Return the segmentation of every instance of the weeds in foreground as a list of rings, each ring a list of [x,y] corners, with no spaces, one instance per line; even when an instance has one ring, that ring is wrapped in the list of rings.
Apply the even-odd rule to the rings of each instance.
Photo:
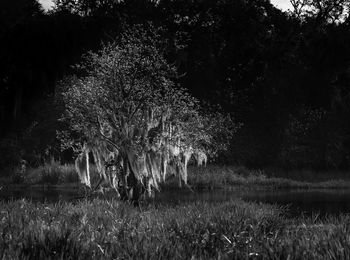
[[[146,206],[142,211],[114,200],[109,201],[97,199],[91,201],[82,200],[76,203],[37,204],[24,200],[9,202],[0,202],[0,259],[7,259],[148,259],[194,259],[219,258],[252,259],[298,259],[302,258],[315,259],[340,259],[350,255],[350,243],[348,234],[350,230],[350,216],[344,216],[324,220],[303,218],[290,220],[284,218],[282,210],[274,206],[244,202],[239,200],[213,204],[200,202],[174,207]]]

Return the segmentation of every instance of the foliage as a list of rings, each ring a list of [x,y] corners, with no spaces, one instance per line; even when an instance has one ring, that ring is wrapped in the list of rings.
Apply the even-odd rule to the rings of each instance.
[[[74,165],[63,165],[56,161],[52,161],[52,162],[42,165],[36,168],[29,168],[25,175],[25,184],[39,184],[43,183],[56,185],[54,184],[71,183],[77,183],[79,180],[75,170]]]
[[[311,109],[300,110],[298,115],[291,117],[285,133],[285,141],[282,147],[281,158],[284,161],[282,165],[299,168],[315,168],[320,167],[324,169],[327,168],[338,168],[343,163],[345,151],[344,142],[346,137],[331,113],[320,109],[313,110]]]
[[[288,171],[281,169],[274,169],[260,170],[248,169],[243,167],[211,165],[207,167],[189,167],[188,181],[193,190],[222,189],[228,189],[240,187],[250,189],[271,189],[275,190],[282,189],[348,189],[350,186],[349,177],[347,172],[339,172],[331,171],[321,172],[309,170],[296,170]],[[167,182],[160,187],[166,189],[177,189],[177,180],[174,178],[170,178]]]
[[[261,250],[259,241],[268,239],[270,232],[274,232],[284,225],[284,221],[277,208],[265,205],[264,207],[239,201],[235,201],[219,204],[197,203],[174,207],[147,207],[144,212],[140,212],[136,209],[116,201],[97,200],[89,201],[78,201],[77,203],[35,204],[24,200],[11,203],[2,202],[1,206],[2,210],[0,229],[1,256],[7,258],[40,258],[91,259],[102,258],[106,259],[119,258],[157,259],[162,258],[172,259],[205,258],[217,258],[221,256],[229,256],[244,257]],[[219,216],[216,212],[223,212]]]
[[[2,138],[9,135],[18,135],[20,139],[23,132],[35,125],[35,130],[28,137],[25,144],[19,143],[20,149],[26,151],[26,160],[35,165],[49,145],[48,153],[56,153],[55,158],[62,156],[47,137],[57,130],[57,125],[44,123],[38,114],[29,112],[33,106],[46,96],[57,92],[56,83],[62,76],[74,72],[70,66],[80,62],[82,54],[91,51],[95,52],[103,46],[114,41],[122,32],[136,24],[152,24],[163,27],[160,38],[162,53],[168,62],[174,65],[181,76],[176,81],[189,93],[198,99],[213,104],[220,103],[225,113],[234,114],[236,119],[245,124],[238,136],[231,142],[230,151],[224,154],[222,161],[229,163],[241,163],[249,166],[264,167],[279,163],[280,152],[284,143],[289,116],[306,107],[329,111],[335,118],[337,129],[331,127],[337,134],[330,138],[336,157],[325,164],[340,168],[348,168],[349,147],[347,116],[332,110],[332,104],[337,95],[335,89],[341,88],[342,96],[346,96],[349,91],[348,63],[350,52],[349,13],[349,0],[291,0],[295,7],[292,13],[279,11],[267,0],[255,1],[212,1],[208,0],[200,1],[167,0],[153,1],[125,1],[57,0],[55,9],[47,13],[42,11],[37,1],[8,0],[0,2],[0,121],[0,134]],[[21,146],[28,144],[32,150]],[[327,120],[328,124],[332,124],[333,120]],[[46,138],[35,138],[42,135]],[[22,47],[24,41],[27,48]]]
[[[339,22],[347,18],[349,14],[347,8],[349,4],[349,0],[331,0],[333,1],[327,0],[290,0],[293,7],[293,14],[300,18],[308,18],[314,19],[319,23],[325,23],[329,22],[330,23]]]
[[[286,129],[286,139],[284,147],[284,150],[282,150],[282,159],[287,160],[286,165],[290,164],[294,167],[298,167],[300,168],[313,165],[318,162],[324,159],[319,157],[323,155],[316,152],[316,151],[320,151],[316,146],[321,144],[325,141],[320,134],[319,129],[320,131],[321,120],[325,118],[326,112],[321,110],[305,110],[301,111],[298,117],[291,117],[289,124]]]
[[[56,131],[61,127],[59,123],[58,118],[60,107],[58,103],[53,96],[49,96],[38,102],[28,109],[27,113],[34,116],[36,120],[22,126],[16,132],[11,135],[1,139],[0,144],[1,152],[0,157],[0,167],[7,169],[14,174],[20,166],[21,160],[25,160],[27,166],[34,167],[38,167],[46,163],[55,158],[60,159],[64,157],[64,154],[61,154],[59,147],[60,145],[59,141],[56,137]],[[44,114],[43,111],[47,111]]]
[[[72,76],[65,79],[61,82],[66,110],[64,120],[69,124],[71,131],[80,137],[78,144],[85,147],[84,143],[91,146],[101,146],[103,142],[111,152],[115,149],[123,161],[122,168],[126,177],[129,168],[138,180],[142,183],[144,178],[150,178],[153,186],[157,187],[157,183],[161,180],[160,173],[165,174],[168,161],[174,161],[178,173],[187,183],[187,162],[183,162],[182,153],[201,151],[214,155],[220,150],[225,148],[232,134],[231,128],[234,122],[228,117],[224,117],[218,112],[206,115],[206,111],[201,111],[198,100],[193,97],[184,89],[175,84],[177,74],[175,68],[166,61],[159,47],[160,37],[154,29],[146,30],[141,27],[137,26],[125,33],[116,43],[107,45],[99,53],[89,53],[83,63],[76,66],[81,72],[82,77]],[[158,165],[151,169],[145,166],[143,170],[137,167],[145,160],[150,164]]]
[[[154,125],[161,120],[166,121],[162,124],[180,125],[187,138],[194,137],[193,130],[201,130],[197,126],[200,120],[198,112],[198,101],[188,95],[184,89],[174,87],[171,77],[176,77],[175,68],[169,66],[151,41],[152,34],[145,39],[145,35],[125,35],[120,44],[107,46],[99,53],[91,53],[82,67],[87,70],[87,78],[69,78],[62,85],[73,86],[64,93],[67,111],[67,116],[70,121],[73,130],[81,133],[85,136],[94,136],[100,134],[119,148],[124,143],[131,143],[138,151],[150,141],[150,133],[145,133],[145,138],[141,141],[142,131],[156,130]],[[207,137],[203,133],[201,138],[205,141]],[[113,136],[107,132],[113,130]],[[152,136],[152,138],[159,138],[159,136]],[[146,130],[148,126],[153,129]],[[141,128],[140,132],[135,128]]]
[[[10,177],[12,177],[11,180],[12,178],[12,183],[16,184],[20,184],[24,182],[24,174],[20,172],[16,172]]]
[[[204,167],[198,167],[191,164],[188,169],[188,183],[192,190],[203,190],[228,188],[228,189],[241,187],[250,189],[254,188],[283,189],[348,189],[350,185],[348,173],[343,171],[333,171],[295,170],[287,171],[283,169],[254,170],[243,167],[211,165]],[[30,168],[23,174],[19,173],[12,175],[11,182],[22,183],[25,185],[51,184],[65,187],[71,185],[75,187],[79,186],[79,179],[75,169],[74,165],[60,165],[58,161],[35,168]],[[173,176],[169,176],[166,183],[161,184],[160,190],[174,189],[178,189],[178,179]],[[98,183],[98,173],[96,167],[91,167],[91,177],[94,183]],[[2,183],[10,183],[3,178]]]
[[[179,206],[145,206],[144,212],[114,200],[110,201],[97,199],[90,201],[85,200],[73,203],[41,204],[23,200],[8,202],[0,202],[1,210],[0,235],[0,257],[7,259],[36,259],[40,258],[63,259],[113,259],[117,258],[160,259],[220,259],[224,258],[243,259],[302,259],[345,259],[350,252],[348,237],[350,220],[348,215],[321,219],[316,217],[302,217],[294,219],[286,219],[283,215],[283,211],[275,206],[264,204],[249,203],[238,200],[221,203],[195,203]]]
[[[62,128],[62,124],[59,121],[59,116],[62,111],[63,107],[56,98],[55,96],[50,95],[33,105],[30,112],[36,120],[31,122],[32,123],[21,132],[21,145],[26,153],[23,156],[31,167],[37,167],[53,160],[60,160],[64,157],[60,152],[60,143],[56,136],[56,131]],[[43,111],[47,111],[44,114]]]
[[[22,149],[19,144],[19,140],[17,138],[13,137],[8,137],[0,140],[0,168],[4,169],[9,168],[13,170],[18,166],[22,157]]]

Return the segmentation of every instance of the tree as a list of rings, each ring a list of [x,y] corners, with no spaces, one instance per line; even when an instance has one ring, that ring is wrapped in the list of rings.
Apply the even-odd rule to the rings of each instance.
[[[293,12],[298,18],[309,17],[314,18],[317,24],[331,23],[338,22],[345,19],[348,15],[348,10],[349,0],[290,0],[291,4],[293,8]]]
[[[88,162],[89,152],[92,152],[100,174],[105,179],[123,196],[137,201],[142,190],[147,190],[150,195],[153,188],[159,189],[159,183],[166,180],[167,171],[179,176],[179,183],[184,182],[187,186],[187,163],[193,153],[208,153],[213,156],[220,150],[225,149],[232,132],[229,127],[233,125],[230,118],[221,116],[218,112],[206,115],[200,107],[199,101],[188,94],[186,90],[175,84],[177,73],[175,68],[167,63],[161,51],[161,40],[155,30],[145,30],[140,27],[136,26],[132,32],[128,31],[122,35],[118,42],[105,46],[99,53],[89,53],[82,64],[77,66],[83,76],[79,77],[75,76],[68,77],[61,83],[66,110],[64,118],[78,138],[78,147],[83,153],[77,163],[78,169],[84,160]],[[107,174],[108,170],[104,165],[109,156],[113,157],[114,172],[112,177]],[[89,173],[87,168],[86,173],[83,177],[85,183],[89,186]],[[68,142],[72,148],[75,142]]]
[[[24,31],[30,31],[31,34],[34,31],[32,25],[43,16],[43,11],[40,4],[35,0],[17,0],[15,1],[5,0],[0,2],[0,97],[2,105],[0,108],[0,118],[2,122],[7,119],[5,115],[6,105],[10,103],[9,98],[12,102],[11,115],[11,119],[16,120],[20,117],[23,103],[24,93],[24,82],[28,83],[29,79],[33,76],[32,70],[34,70],[33,60],[27,59],[26,60],[28,52],[23,55],[23,42],[26,42],[26,47],[31,48],[31,41],[26,40],[22,41],[26,34]],[[4,126],[0,127],[0,133],[5,128]],[[15,48],[20,44],[21,44],[21,48]],[[36,52],[31,49],[32,52]]]

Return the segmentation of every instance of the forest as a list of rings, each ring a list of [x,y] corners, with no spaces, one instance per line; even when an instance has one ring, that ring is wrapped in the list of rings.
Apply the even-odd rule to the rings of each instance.
[[[289,12],[283,12],[272,5],[269,0],[208,1],[202,0],[122,1],[56,0],[54,9],[47,12],[34,0],[5,0],[0,3],[1,16],[0,25],[0,64],[1,68],[0,117],[2,123],[0,129],[0,165],[4,173],[24,159],[32,168],[54,159],[63,163],[72,161],[75,155],[71,149],[65,149],[57,134],[64,126],[60,119],[63,108],[59,100],[59,82],[65,77],[77,73],[76,64],[80,63],[88,52],[95,52],[118,39],[125,32],[134,26],[152,26],[159,31],[163,52],[167,62],[177,69],[175,82],[183,87],[203,105],[230,115],[236,127],[228,148],[213,159],[218,163],[232,165],[243,165],[250,168],[276,167],[288,169],[327,169],[346,170],[350,167],[349,104],[349,71],[350,43],[349,18],[347,10],[348,1],[292,1],[294,9]]]

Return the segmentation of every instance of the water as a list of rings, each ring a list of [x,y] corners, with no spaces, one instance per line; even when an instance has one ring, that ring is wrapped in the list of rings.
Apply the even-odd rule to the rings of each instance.
[[[235,190],[231,191],[219,190],[192,193],[188,191],[181,193],[174,194],[174,191],[166,191],[163,193],[159,194],[157,200],[163,203],[180,203],[188,201],[197,201],[199,200],[211,202],[215,202],[226,201],[235,198],[239,198],[245,201],[274,204],[289,208],[288,209],[288,213],[292,216],[298,216],[302,214],[309,215],[317,214],[324,215],[330,214],[334,215],[350,213],[350,190],[302,190]]]
[[[37,187],[33,188],[21,188],[9,189],[3,188],[0,192],[0,199],[5,200],[14,200],[21,199],[25,198],[37,202],[49,202],[68,201],[73,200],[78,197],[82,197],[81,191],[77,189],[50,189],[46,187]]]
[[[231,199],[240,198],[247,201],[275,204],[283,206],[288,206],[289,210],[289,214],[295,216],[303,214],[309,215],[314,214],[321,214],[319,215],[331,214],[350,213],[350,190],[259,190],[244,190],[240,189],[232,190],[220,190],[200,191],[192,192],[186,188],[182,190],[166,190],[156,194],[156,198],[150,202],[160,204],[170,204],[174,205],[197,201],[218,202],[227,201]],[[4,189],[0,190],[0,199],[9,200],[26,198],[35,201],[44,202],[73,201],[83,196],[83,191],[78,189],[44,189],[40,188],[14,189]]]

